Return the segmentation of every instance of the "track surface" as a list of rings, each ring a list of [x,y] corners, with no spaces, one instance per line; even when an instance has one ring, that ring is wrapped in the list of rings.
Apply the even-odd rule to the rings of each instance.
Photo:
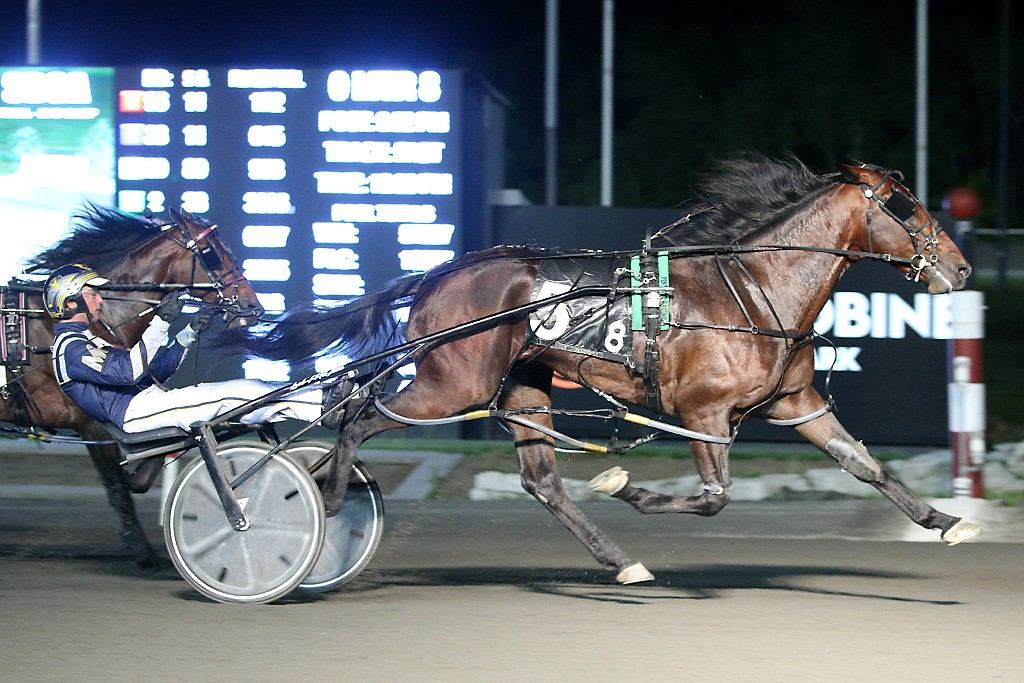
[[[658,577],[653,587],[619,587],[539,505],[519,503],[390,503],[384,541],[368,571],[342,592],[266,606],[230,606],[211,603],[192,591],[169,566],[149,575],[138,571],[117,545],[113,515],[96,496],[62,500],[29,497],[0,499],[0,595],[3,681],[332,680],[413,681],[557,681],[707,679],[722,681],[1021,681],[1024,622],[1024,543],[973,543],[950,549],[939,543],[845,540],[858,535],[884,539],[904,537],[900,515],[884,503],[818,502],[733,505],[716,518],[645,517],[613,502],[583,506],[596,522]],[[144,518],[156,520],[155,500],[141,500]],[[154,524],[153,541],[163,547]]]

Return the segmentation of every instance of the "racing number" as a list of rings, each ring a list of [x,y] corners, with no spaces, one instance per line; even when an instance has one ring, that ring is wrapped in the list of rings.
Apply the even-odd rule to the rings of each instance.
[[[609,324],[604,342],[604,346],[607,351],[618,354],[623,348],[627,329],[624,320],[619,319],[613,321]]]
[[[559,339],[567,331],[571,321],[571,313],[568,305],[563,302],[540,308],[530,315],[530,326],[536,337],[544,341],[553,341]],[[562,293],[571,289],[571,285],[564,283],[545,281],[536,294],[535,300],[539,301]]]

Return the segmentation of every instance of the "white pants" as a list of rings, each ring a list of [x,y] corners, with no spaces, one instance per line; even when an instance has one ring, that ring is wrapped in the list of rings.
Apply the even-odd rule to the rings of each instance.
[[[265,395],[278,387],[258,380],[240,379],[220,382],[206,383],[164,391],[154,384],[131,399],[127,407],[123,431],[132,433],[165,427],[178,427],[187,431],[192,423],[209,421],[245,403]],[[242,415],[238,420],[249,425],[290,419],[312,422],[322,414],[322,388],[313,388],[286,394],[281,399]]]

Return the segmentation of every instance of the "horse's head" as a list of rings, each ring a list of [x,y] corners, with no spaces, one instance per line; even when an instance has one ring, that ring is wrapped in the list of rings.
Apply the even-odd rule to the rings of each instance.
[[[238,266],[232,253],[219,237],[216,226],[183,210],[179,211],[172,208],[170,212],[173,222],[162,226],[164,233],[180,247],[191,253],[191,259],[178,259],[167,276],[167,281],[209,286],[204,290],[193,291],[209,303],[225,305],[225,319],[230,326],[245,325],[255,321],[263,312],[254,290]]]
[[[971,272],[971,267],[955,244],[915,196],[901,183],[902,173],[864,164],[843,165],[844,180],[856,186],[863,206],[863,221],[857,221],[858,228],[853,240],[860,249],[879,254],[883,253],[907,260],[900,267],[911,280],[924,282],[932,295],[963,289]]]

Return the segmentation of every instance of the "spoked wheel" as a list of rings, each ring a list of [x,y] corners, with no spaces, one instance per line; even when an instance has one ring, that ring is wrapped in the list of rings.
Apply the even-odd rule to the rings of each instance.
[[[246,531],[232,530],[202,459],[198,459],[187,466],[170,491],[164,517],[164,534],[171,558],[181,575],[196,589],[214,601],[236,603],[266,603],[285,596],[299,585],[315,564],[323,546],[326,525],[323,503],[317,486],[306,470],[288,457],[278,453],[234,492],[250,525]],[[270,447],[259,443],[226,444],[217,450],[220,465],[230,481],[267,453]]]
[[[327,518],[327,528],[323,550],[317,563],[297,589],[304,592],[322,592],[335,589],[354,579],[371,560],[379,544],[384,528],[384,513],[383,498],[379,487],[362,462],[357,459],[354,463],[352,474],[341,509],[336,516]],[[297,462],[308,467],[330,451],[332,446],[316,441],[301,441],[287,448],[287,454]],[[318,480],[327,477],[328,466],[323,466],[315,476]]]

